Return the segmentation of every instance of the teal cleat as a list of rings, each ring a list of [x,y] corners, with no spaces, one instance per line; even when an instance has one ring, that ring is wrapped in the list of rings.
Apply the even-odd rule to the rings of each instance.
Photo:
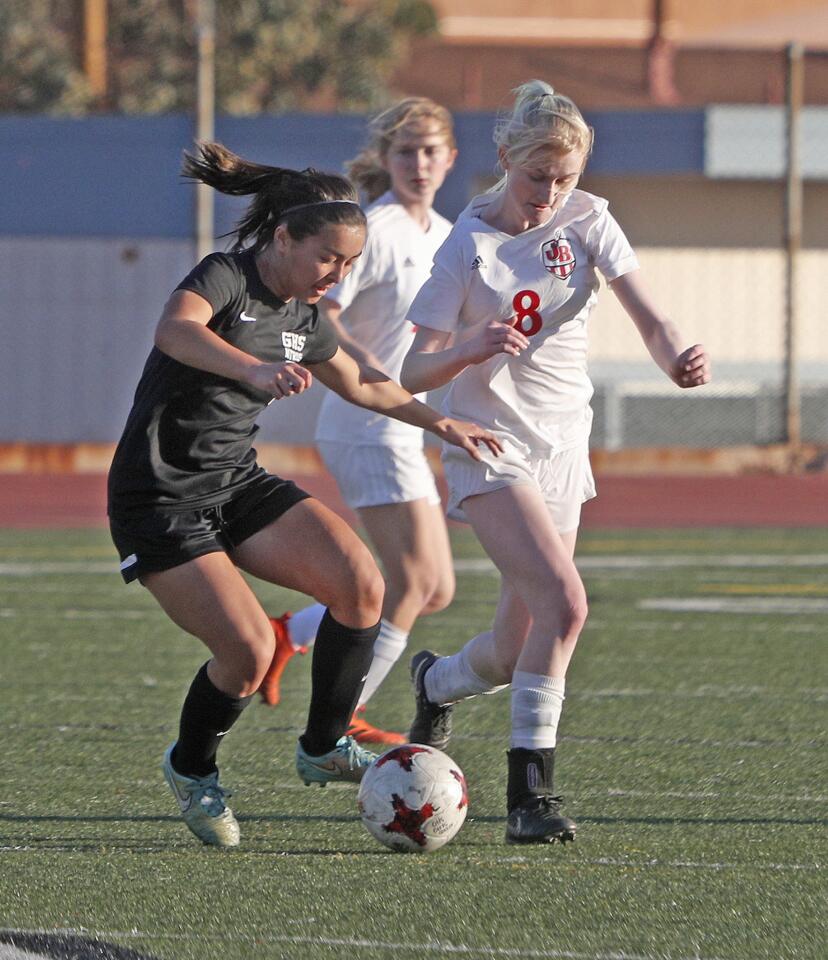
[[[367,769],[377,758],[377,754],[363,748],[353,737],[344,736],[337,741],[334,749],[320,756],[309,756],[298,742],[296,752],[296,770],[306,786],[316,782],[324,787],[328,782],[359,782]]]
[[[238,847],[240,840],[240,832],[238,823],[230,808],[226,806],[225,797],[232,795],[218,784],[218,771],[203,778],[191,778],[178,773],[172,767],[171,756],[176,744],[172,744],[165,753],[162,768],[164,776],[178,802],[183,819],[187,826],[204,844],[222,848]]]

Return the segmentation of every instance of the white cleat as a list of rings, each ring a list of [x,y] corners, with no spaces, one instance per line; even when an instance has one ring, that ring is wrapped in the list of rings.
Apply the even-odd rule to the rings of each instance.
[[[165,753],[162,768],[163,774],[179,805],[182,816],[188,828],[205,844],[221,848],[231,848],[239,845],[240,839],[239,825],[232,811],[225,803],[225,798],[232,795],[218,784],[218,771],[203,778],[192,778],[175,772],[170,758],[176,744],[172,744]]]

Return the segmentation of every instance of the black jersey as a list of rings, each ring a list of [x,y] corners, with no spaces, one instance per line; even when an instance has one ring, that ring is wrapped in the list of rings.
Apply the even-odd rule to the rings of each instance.
[[[271,395],[233,380],[188,366],[153,348],[145,365],[128,419],[109,472],[109,513],[148,508],[191,509],[223,503],[259,472],[252,445],[259,413],[273,400]],[[251,251],[231,254],[211,254],[194,269],[177,289],[196,292],[211,304],[214,314],[207,327],[228,343],[266,362],[293,361],[309,365],[330,359],[338,349],[335,331],[314,305],[295,300],[284,303],[263,284]]]

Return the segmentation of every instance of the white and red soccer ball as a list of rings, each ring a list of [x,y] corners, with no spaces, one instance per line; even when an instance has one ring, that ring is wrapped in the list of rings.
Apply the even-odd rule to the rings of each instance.
[[[446,754],[429,746],[418,744],[405,744],[386,751],[366,771],[361,781],[358,794],[358,806],[362,820],[369,833],[382,843],[398,852],[431,852],[440,848],[452,839],[464,823],[468,808],[468,797],[465,779],[458,765]]]

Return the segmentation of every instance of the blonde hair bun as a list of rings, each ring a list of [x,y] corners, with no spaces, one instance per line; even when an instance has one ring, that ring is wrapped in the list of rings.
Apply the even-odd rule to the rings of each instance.
[[[580,150],[586,156],[591,152],[594,134],[592,128],[587,124],[578,108],[570,98],[557,92],[550,84],[538,79],[532,79],[514,90],[514,105],[510,113],[500,119],[496,126],[494,139],[502,155],[511,162],[519,165],[537,151],[548,150],[554,153],[567,153]]]

